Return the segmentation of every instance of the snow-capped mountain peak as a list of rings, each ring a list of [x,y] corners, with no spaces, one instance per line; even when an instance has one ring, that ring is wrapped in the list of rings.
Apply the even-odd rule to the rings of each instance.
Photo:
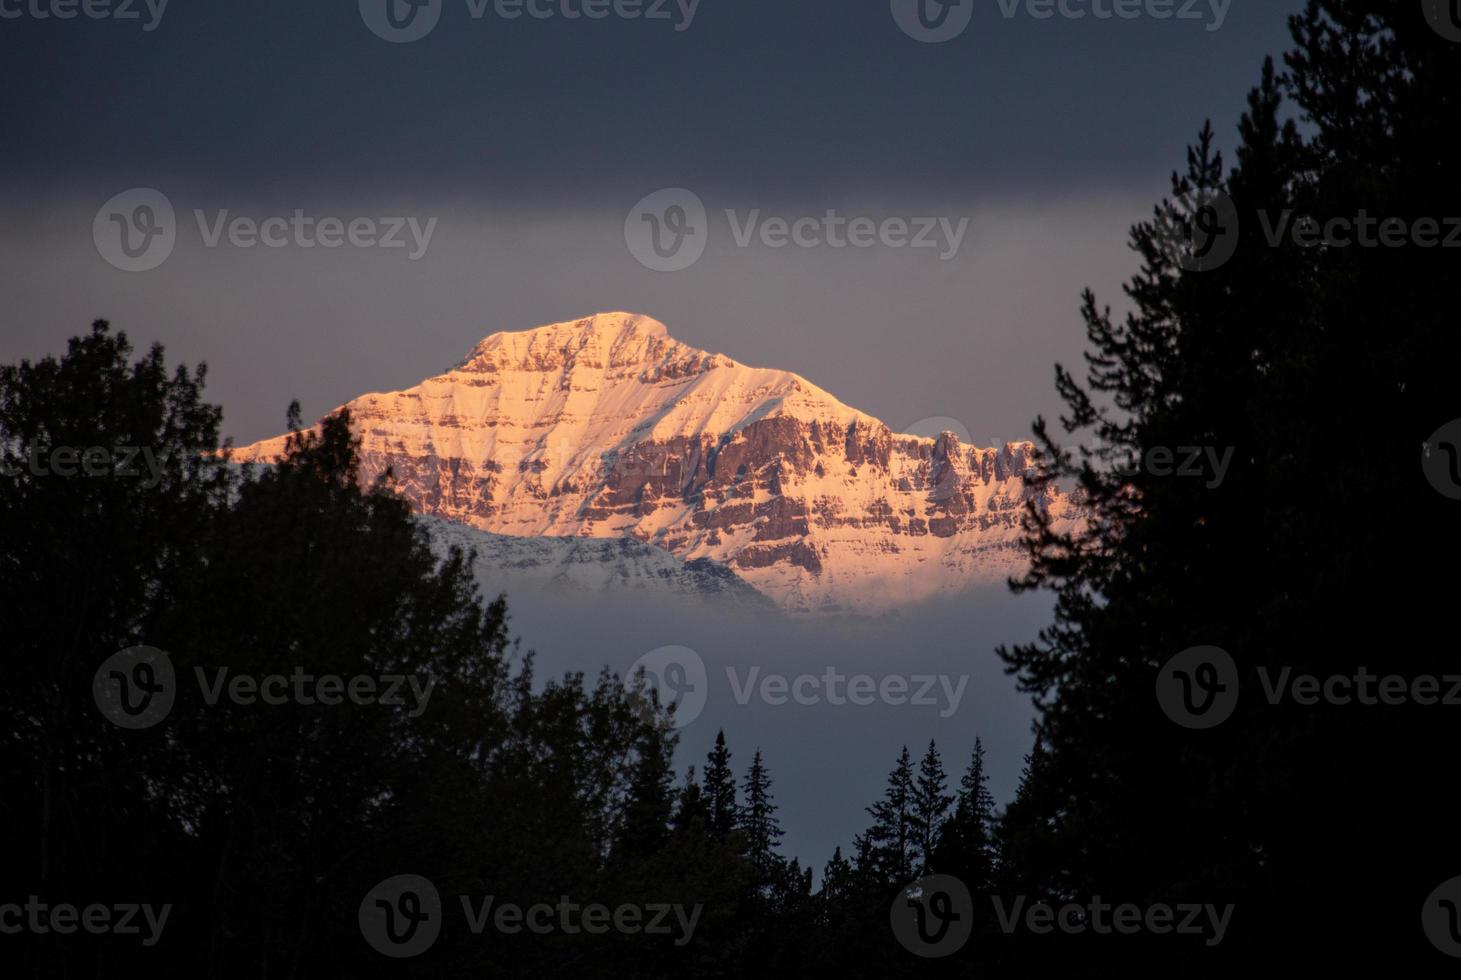
[[[751,366],[680,343],[653,318],[616,311],[524,331],[490,333],[452,369],[404,391],[364,395],[347,404],[361,437],[366,478],[392,467],[399,489],[418,509],[502,535],[636,537],[683,558],[717,560],[791,609],[884,608],[1010,574],[1018,567],[1018,519],[1030,491],[1023,478],[1034,457],[1029,442],[985,450],[963,446],[951,432],[935,438],[899,434],[792,372]],[[238,450],[239,459],[270,459],[283,450],[283,436]],[[1065,508],[1069,502],[1046,491],[1039,505]]]
[[[678,349],[686,351],[690,349],[669,338],[666,326],[650,317],[622,312],[605,312],[574,321],[546,325],[523,331],[507,331],[490,334],[477,344],[454,369],[463,371],[501,370],[508,367],[527,368],[533,365],[583,356],[594,362],[623,364],[652,362]]]

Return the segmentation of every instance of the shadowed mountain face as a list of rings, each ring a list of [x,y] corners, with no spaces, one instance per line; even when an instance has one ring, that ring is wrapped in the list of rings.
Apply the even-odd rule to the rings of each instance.
[[[1070,498],[1026,486],[1035,447],[1026,442],[986,450],[962,445],[952,432],[933,438],[899,434],[791,372],[754,368],[679,343],[656,320],[628,313],[603,313],[577,321],[488,336],[451,370],[402,392],[363,395],[347,404],[361,439],[365,479],[392,469],[399,489],[419,511],[508,536],[634,537],[683,558],[721,562],[787,609],[798,611],[879,611],[1003,578],[1022,567],[1017,546],[1021,514],[1028,498],[1066,520],[1075,518]],[[283,436],[238,450],[240,460],[270,460],[283,449]]]
[[[776,605],[724,565],[707,559],[684,560],[634,538],[552,537],[526,537],[492,534],[445,518],[423,517],[419,519],[430,533],[433,550],[443,558],[451,546],[476,554],[472,570],[488,598],[504,592],[513,598],[526,592],[551,597],[576,596],[710,601],[726,613],[776,614]]]

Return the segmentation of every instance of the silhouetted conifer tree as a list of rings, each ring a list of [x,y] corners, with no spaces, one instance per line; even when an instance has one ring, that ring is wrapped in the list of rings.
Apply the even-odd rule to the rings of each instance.
[[[773,801],[770,776],[763,763],[759,748],[754,755],[743,784],[744,803],[739,810],[738,827],[745,843],[746,853],[755,874],[758,889],[767,890],[775,883],[782,860],[776,852],[779,840],[784,835],[776,815],[777,808]]]
[[[954,798],[946,792],[947,776],[934,742],[930,740],[928,748],[920,763],[919,772],[911,797],[911,830],[913,837],[915,870],[919,873],[927,873],[932,863],[936,845],[943,827],[948,809]]]
[[[861,866],[883,884],[904,883],[912,876],[917,852],[914,776],[909,750],[904,746],[894,768],[889,775],[883,798],[866,809],[875,822],[856,841]]]
[[[727,838],[735,831],[738,817],[735,780],[730,763],[731,754],[727,747],[723,731],[719,731],[712,749],[708,754],[704,771],[702,791],[709,817],[709,826],[712,832],[722,839]]]

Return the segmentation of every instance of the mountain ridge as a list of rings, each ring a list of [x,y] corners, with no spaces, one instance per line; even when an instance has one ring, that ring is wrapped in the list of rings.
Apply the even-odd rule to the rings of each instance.
[[[673,340],[664,324],[643,315],[615,312],[485,337],[449,370],[402,391],[361,395],[347,403],[362,444],[362,477],[373,478],[391,468],[398,489],[418,510],[498,534],[526,537],[634,537],[687,560],[706,558],[723,563],[788,609],[804,612],[887,609],[1019,573],[1019,519],[1027,500],[1073,519],[1071,500],[1048,488],[1038,492],[1025,482],[1036,448],[1026,441],[989,449],[963,446],[953,432],[934,437],[900,434],[792,372],[750,366]],[[235,451],[240,461],[273,459],[284,449],[282,435]]]

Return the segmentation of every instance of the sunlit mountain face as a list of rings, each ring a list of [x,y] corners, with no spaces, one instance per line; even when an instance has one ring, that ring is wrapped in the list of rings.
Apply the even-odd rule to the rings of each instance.
[[[1020,522],[1029,501],[1064,523],[1076,519],[1077,509],[1069,496],[1028,484],[1036,447],[1024,441],[987,449],[963,445],[951,431],[935,437],[900,434],[792,372],[754,367],[680,343],[654,318],[626,313],[601,313],[584,319],[487,336],[450,370],[404,391],[363,395],[347,403],[362,445],[364,480],[391,470],[397,488],[417,510],[503,536],[635,538],[684,561],[715,561],[788,610],[800,612],[879,612],[1003,579],[1021,568]],[[284,435],[237,450],[239,461],[270,461],[283,450]]]

